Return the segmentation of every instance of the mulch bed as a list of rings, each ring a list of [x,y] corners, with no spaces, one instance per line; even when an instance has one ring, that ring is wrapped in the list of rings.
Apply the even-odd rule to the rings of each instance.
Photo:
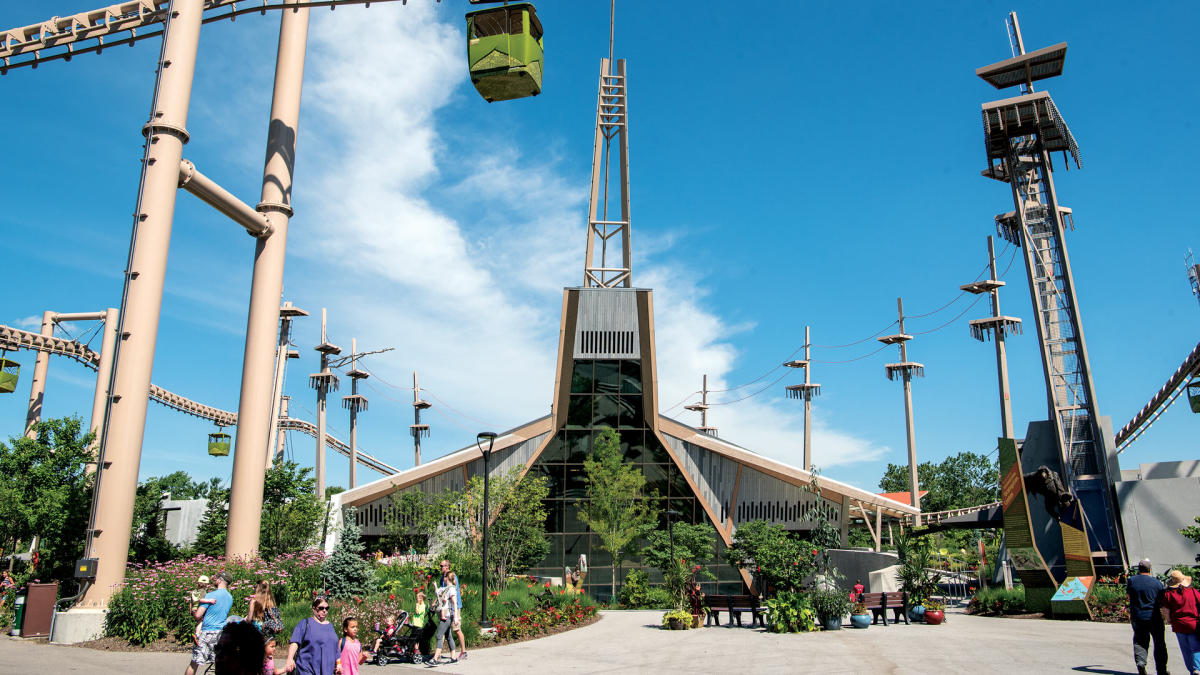
[[[112,637],[105,637],[100,639],[73,644],[69,646],[85,648],[103,651],[128,652],[191,652],[192,644],[180,644],[172,638],[163,638],[144,646],[132,645],[120,638]]]
[[[564,624],[550,628],[546,632],[539,635],[520,639],[515,639],[500,640],[494,639],[484,640],[479,644],[470,648],[473,650],[519,643],[537,639],[552,635],[566,632],[586,626],[600,620],[601,616],[598,611],[594,616],[590,617],[575,624]]]

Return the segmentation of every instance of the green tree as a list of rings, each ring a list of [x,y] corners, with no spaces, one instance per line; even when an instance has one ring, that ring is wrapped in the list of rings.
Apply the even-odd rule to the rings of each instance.
[[[356,595],[365,595],[371,590],[370,585],[373,574],[371,563],[362,557],[365,546],[361,539],[361,531],[357,523],[355,507],[348,507],[343,512],[343,524],[337,546],[333,554],[324,564],[322,571],[326,587],[333,596],[343,598]]]
[[[983,455],[968,451],[964,451],[945,458],[940,463],[924,462],[918,466],[919,489],[929,491],[922,499],[922,510],[928,512],[958,509],[999,501],[999,484],[998,463]],[[907,465],[889,464],[878,486],[885,492],[908,492],[910,488],[908,469]]]
[[[207,494],[208,503],[200,522],[194,547],[197,553],[214,557],[224,555],[225,551],[228,523],[229,489],[221,486],[217,478]]]
[[[692,524],[672,522],[669,532],[657,528],[646,532],[647,546],[642,549],[642,559],[644,564],[652,566],[662,571],[667,588],[677,608],[683,608],[685,599],[686,583],[694,576],[712,579],[712,575],[705,566],[714,558],[715,531],[712,525],[706,522]]]
[[[613,597],[617,596],[617,570],[621,565],[629,547],[636,537],[656,523],[657,519],[656,509],[643,493],[647,481],[641,470],[633,464],[625,463],[620,448],[620,438],[615,430],[606,427],[596,439],[593,451],[584,462],[585,499],[575,503],[580,518],[599,538],[601,548],[612,556],[612,584]]]
[[[732,564],[751,573],[762,587],[764,593],[776,593],[780,591],[794,592],[803,588],[806,580],[817,572],[819,555],[818,550],[811,542],[799,538],[786,531],[782,526],[762,520],[756,520],[739,525],[726,554]]]
[[[393,547],[405,551],[412,549],[422,553],[426,552],[429,540],[434,530],[429,528],[431,505],[424,492],[412,491],[392,493],[390,500],[390,508],[385,512],[384,525],[386,533],[384,543],[386,547]]]
[[[164,520],[160,501],[168,494],[171,499],[182,500],[202,498],[207,495],[209,484],[196,482],[184,471],[176,471],[163,477],[150,477],[139,483],[136,492],[130,544],[130,558],[139,561],[164,561],[178,557],[181,551],[167,540],[162,530]]]
[[[92,456],[88,447],[94,436],[84,432],[79,417],[44,420],[35,426],[36,438],[14,437],[6,444],[0,442],[0,543],[6,551],[14,551],[20,543],[27,543],[38,537],[38,563],[32,572],[42,578],[70,579],[75,560],[82,556],[84,536],[90,508],[92,477],[86,470]]]
[[[281,554],[298,552],[316,543],[325,517],[325,506],[314,494],[315,482],[310,468],[299,466],[295,461],[281,461],[266,472],[264,482],[263,505],[259,545],[260,555],[268,559]]]
[[[544,502],[550,492],[547,478],[526,476],[522,480],[519,468],[513,470],[509,475],[490,480],[489,491],[489,506],[491,521],[488,532],[489,540],[488,565],[494,579],[503,580],[510,573],[522,573],[545,558],[551,547],[545,532],[546,513]]]

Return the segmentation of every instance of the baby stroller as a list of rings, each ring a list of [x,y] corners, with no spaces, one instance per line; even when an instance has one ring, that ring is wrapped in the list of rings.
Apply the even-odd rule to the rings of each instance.
[[[409,622],[409,616],[407,612],[401,611],[397,619],[396,629],[389,633],[386,627],[377,623],[374,627],[374,631],[380,634],[381,638],[380,646],[374,657],[374,664],[384,666],[390,663],[420,663],[420,658],[418,646],[419,638],[419,633]]]

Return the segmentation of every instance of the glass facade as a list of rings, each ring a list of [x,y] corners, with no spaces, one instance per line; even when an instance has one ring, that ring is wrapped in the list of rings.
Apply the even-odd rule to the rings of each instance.
[[[611,596],[612,558],[600,546],[598,539],[579,519],[576,502],[586,497],[583,463],[592,449],[593,442],[605,427],[618,430],[625,459],[641,469],[647,480],[646,493],[657,492],[661,528],[666,529],[668,509],[683,515],[670,516],[676,522],[711,524],[703,508],[693,494],[686,478],[675,465],[644,419],[641,364],[639,360],[575,359],[572,364],[571,388],[566,418],[530,470],[530,475],[546,477],[550,482],[550,499],[546,500],[547,534],[551,542],[551,550],[545,560],[529,572],[542,576],[564,576],[564,567],[574,567],[580,554],[587,554],[590,569],[585,582],[586,589],[600,600]],[[703,582],[705,593],[742,593],[744,587],[737,569],[725,563],[724,545],[714,527],[715,555],[709,568],[715,579]],[[640,568],[640,556],[636,555],[625,561],[618,573],[618,585],[629,570]],[[662,583],[660,572],[648,569],[652,583]],[[644,541],[635,545],[638,550],[645,545]]]

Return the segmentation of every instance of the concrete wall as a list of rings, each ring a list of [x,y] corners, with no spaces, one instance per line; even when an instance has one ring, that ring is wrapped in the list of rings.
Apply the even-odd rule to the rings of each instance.
[[[832,563],[842,578],[840,585],[842,589],[849,591],[858,579],[862,580],[867,592],[883,592],[897,590],[893,566],[898,565],[898,556],[893,552],[879,552],[857,549],[834,549],[829,551]]]
[[[1123,480],[1114,485],[1122,514],[1127,551],[1131,565],[1143,558],[1148,558],[1154,563],[1155,572],[1162,572],[1177,564],[1194,565],[1200,546],[1189,541],[1179,534],[1179,529],[1195,524],[1194,518],[1200,514],[1200,460],[1149,464],[1142,464],[1137,471],[1140,480]],[[1122,478],[1131,477],[1132,470],[1122,471]]]
[[[195,499],[193,500],[163,500],[160,504],[160,508],[165,514],[165,522],[164,537],[173,544],[183,547],[192,545],[196,540],[200,523],[207,506],[207,499]]]

